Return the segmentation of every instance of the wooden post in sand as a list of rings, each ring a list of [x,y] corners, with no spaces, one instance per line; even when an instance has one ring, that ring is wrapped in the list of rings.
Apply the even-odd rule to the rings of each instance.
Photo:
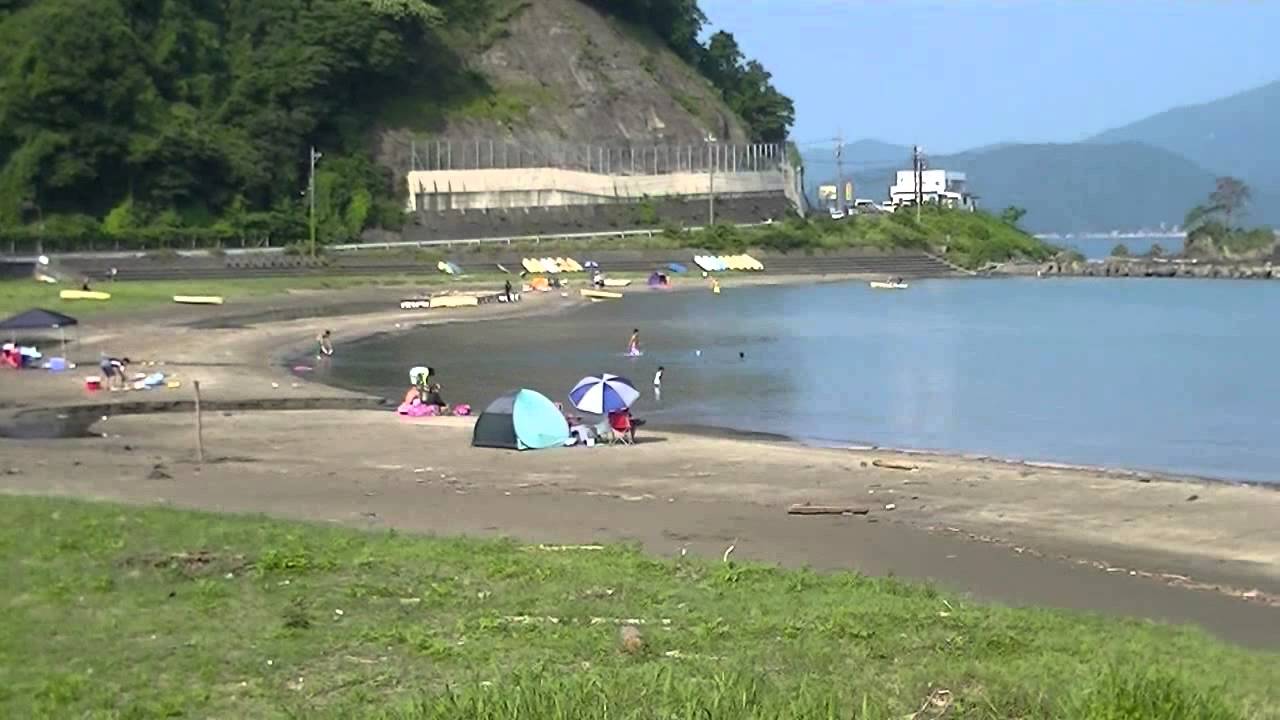
[[[196,439],[197,459],[199,464],[203,464],[204,459],[204,455],[202,431],[202,415],[200,389],[200,385],[199,381],[193,381],[195,400]]]

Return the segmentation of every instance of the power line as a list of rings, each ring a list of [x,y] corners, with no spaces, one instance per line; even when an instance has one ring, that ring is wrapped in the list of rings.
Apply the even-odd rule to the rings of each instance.
[[[841,161],[846,166],[877,168],[890,169],[898,163],[879,159],[850,160],[846,158]],[[822,158],[805,158],[805,166],[813,166],[818,165],[833,166],[837,163],[834,159]]]

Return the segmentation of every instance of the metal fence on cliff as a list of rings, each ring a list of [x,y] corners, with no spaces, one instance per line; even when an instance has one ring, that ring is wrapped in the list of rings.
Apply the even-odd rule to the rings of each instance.
[[[475,170],[553,168],[611,175],[654,175],[678,173],[706,173],[713,169],[718,173],[757,172],[778,171],[785,162],[786,154],[782,145],[770,143],[736,144],[709,142],[698,144],[616,144],[609,145],[584,143],[516,143],[497,140],[447,141],[410,140],[408,149],[409,171]]]

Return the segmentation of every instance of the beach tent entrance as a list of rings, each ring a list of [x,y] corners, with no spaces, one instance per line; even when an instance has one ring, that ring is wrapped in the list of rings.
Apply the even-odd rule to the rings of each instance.
[[[551,400],[533,390],[521,389],[503,395],[488,405],[477,420],[473,434],[473,446],[519,450],[547,448],[561,446],[570,438],[567,421]]]

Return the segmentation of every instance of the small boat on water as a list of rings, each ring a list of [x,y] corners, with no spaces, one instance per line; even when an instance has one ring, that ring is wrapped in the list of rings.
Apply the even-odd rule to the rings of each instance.
[[[868,284],[873,289],[906,289],[910,286],[907,282],[903,281],[881,282],[883,281],[872,281]]]

